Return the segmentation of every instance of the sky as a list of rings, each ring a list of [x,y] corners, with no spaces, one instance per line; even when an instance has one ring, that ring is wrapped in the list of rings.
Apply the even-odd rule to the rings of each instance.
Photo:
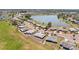
[[[13,8],[11,9],[18,9],[16,8],[21,9],[38,9],[36,8],[41,9],[39,8],[44,9],[77,9],[79,4],[79,0],[0,0],[0,8],[3,9],[7,9],[5,8],[9,9]]]

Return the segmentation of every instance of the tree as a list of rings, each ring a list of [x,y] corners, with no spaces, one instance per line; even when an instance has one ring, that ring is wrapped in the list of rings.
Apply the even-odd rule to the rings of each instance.
[[[42,24],[44,25],[46,23],[43,22]]]
[[[58,19],[60,18],[60,15],[57,15]]]
[[[52,25],[51,21],[50,23],[49,21],[46,27],[46,29],[50,28]]]
[[[62,17],[61,16],[63,15],[59,14],[57,15],[58,19]]]
[[[24,16],[26,17],[24,18],[30,19],[31,15],[30,14],[28,14]]]
[[[77,21],[79,21],[79,18],[76,18]]]
[[[28,11],[21,10],[20,13],[26,13]]]
[[[12,21],[12,25],[17,25],[17,21]]]
[[[31,17],[31,15],[29,14],[22,16],[22,19],[23,21],[32,20]]]

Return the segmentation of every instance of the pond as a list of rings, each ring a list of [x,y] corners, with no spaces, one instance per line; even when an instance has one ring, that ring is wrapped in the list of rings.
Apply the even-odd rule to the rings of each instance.
[[[57,17],[57,15],[40,15],[42,16],[38,15],[34,15],[36,16],[31,16],[32,19],[41,23],[47,24],[49,22],[53,23],[52,24],[52,26],[61,26],[65,27],[69,26],[69,25],[61,20],[60,21]]]
[[[0,20],[4,19],[6,17],[4,16],[0,16]]]

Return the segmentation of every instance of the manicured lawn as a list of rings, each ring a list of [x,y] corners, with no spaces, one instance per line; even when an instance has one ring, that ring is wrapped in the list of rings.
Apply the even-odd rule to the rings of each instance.
[[[41,44],[36,42],[30,38],[28,37],[23,36],[25,35],[21,35],[23,34],[19,32],[15,26],[11,25],[9,21],[0,21],[0,49],[5,50],[5,49],[10,50],[27,50],[25,49],[32,50],[36,50],[40,49],[43,50],[48,49],[52,49],[52,47],[44,45]]]

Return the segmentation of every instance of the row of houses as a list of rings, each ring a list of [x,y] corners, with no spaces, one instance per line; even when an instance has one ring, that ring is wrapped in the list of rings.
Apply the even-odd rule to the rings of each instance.
[[[31,35],[37,38],[41,39],[42,43],[45,44],[47,42],[49,42],[57,44],[59,39],[57,38],[62,37],[63,39],[64,40],[60,42],[60,46],[66,49],[72,49],[70,50],[77,49],[77,47],[75,43],[76,42],[78,42],[79,43],[78,39],[79,41],[79,33],[78,33],[74,35],[74,31],[76,31],[70,28],[69,30],[56,28],[52,28],[52,27],[48,29],[46,29],[40,25],[33,22],[34,21],[27,20],[29,21],[25,21],[25,22],[18,25],[19,30],[25,34],[26,36],[26,34]],[[77,32],[78,32],[78,31],[77,30]]]
[[[42,29],[41,28],[39,29],[39,27],[36,27],[36,29],[34,28],[33,29],[26,28],[24,27],[25,25],[22,26],[22,25],[19,26],[21,32],[22,31],[24,34],[32,35],[33,36],[37,38],[40,38],[43,41],[43,44],[45,44],[45,40],[46,42],[57,43],[59,37],[65,38],[64,39],[63,42],[60,43],[61,46],[64,46],[70,49],[76,49],[76,48],[74,48],[74,45],[73,46],[74,42],[72,44],[69,44],[69,42],[71,43],[72,41],[74,41],[74,38],[73,38],[73,33],[70,32],[66,33],[66,31],[63,30],[59,30],[54,28],[52,29],[51,28],[45,31],[44,29]],[[75,36],[75,39],[76,37],[79,37],[78,35]],[[70,45],[71,47],[68,47]],[[70,48],[73,47],[73,48]],[[67,43],[68,42],[68,44]],[[75,46],[75,47],[77,47]],[[77,40],[77,39],[76,39]],[[78,39],[79,40],[79,39]],[[64,44],[65,44],[65,45]]]

